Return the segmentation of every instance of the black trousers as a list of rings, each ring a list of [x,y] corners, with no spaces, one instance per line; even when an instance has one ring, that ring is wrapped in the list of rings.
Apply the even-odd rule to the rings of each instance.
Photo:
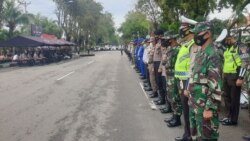
[[[238,122],[239,111],[240,105],[241,87],[236,86],[237,74],[224,74],[224,92],[225,90],[224,97],[225,105],[228,115],[227,115],[229,119],[231,119],[232,122]]]
[[[189,112],[188,97],[184,96],[184,88],[186,88],[187,80],[183,80],[177,79],[177,82],[179,93],[181,97],[181,101],[183,109],[184,123],[184,132],[183,137],[186,138],[191,137],[190,126],[189,116]]]
[[[165,94],[162,81],[162,74],[163,73],[159,72],[158,71],[160,65],[160,61],[157,61],[153,63],[154,67],[154,71],[157,87],[158,85],[159,95],[159,99],[161,100],[165,100]]]

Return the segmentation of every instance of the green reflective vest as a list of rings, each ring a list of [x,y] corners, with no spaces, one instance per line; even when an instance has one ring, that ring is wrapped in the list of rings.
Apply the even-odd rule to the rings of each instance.
[[[235,49],[233,45],[232,47],[228,48],[227,49],[224,53],[224,61],[223,72],[226,73],[237,73],[237,67],[241,66],[242,63],[241,60],[240,56],[238,52],[238,47],[236,48]]]
[[[189,77],[190,61],[190,56],[189,51],[190,53],[190,47],[194,44],[194,40],[192,40],[182,45],[177,56],[177,59],[175,63],[175,77],[181,79],[187,79]]]

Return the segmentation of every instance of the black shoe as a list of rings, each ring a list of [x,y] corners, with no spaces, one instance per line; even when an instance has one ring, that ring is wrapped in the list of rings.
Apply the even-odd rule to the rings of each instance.
[[[140,79],[145,80],[146,78],[144,76],[140,76]]]
[[[143,85],[145,89],[145,87],[150,87],[148,83],[144,83]]]
[[[147,83],[148,85],[148,80],[147,79],[142,81],[144,82],[142,83]]]
[[[162,113],[171,113],[172,111],[170,107],[167,107],[159,109],[161,112]]]
[[[246,135],[241,138],[245,139],[243,140],[250,141],[250,135]]]
[[[230,119],[226,117],[224,118],[219,120],[220,122],[224,122]]]
[[[158,95],[154,93],[155,94],[148,96],[151,98],[156,98]]]
[[[173,114],[170,118],[165,118],[164,121],[166,123],[168,123],[174,119],[174,118]]]
[[[155,103],[158,101],[160,101],[160,99],[158,98],[152,101]]]
[[[176,141],[192,141],[191,137],[189,138],[180,137],[176,137],[175,140]]]
[[[234,122],[229,119],[224,121],[223,120],[222,125],[227,126],[236,126],[237,124],[237,122]]]
[[[144,87],[144,90],[147,91],[152,91],[152,88],[148,87]]]
[[[174,115],[173,121],[172,119],[169,123],[168,121],[167,126],[169,127],[174,127],[182,125],[181,124],[180,116],[176,115]]]
[[[160,101],[156,101],[155,104],[157,105],[161,105],[165,104],[165,100],[158,100]]]

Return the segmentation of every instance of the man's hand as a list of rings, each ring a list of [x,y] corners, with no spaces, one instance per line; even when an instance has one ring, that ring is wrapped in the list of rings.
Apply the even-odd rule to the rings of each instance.
[[[211,110],[204,110],[203,115],[204,119],[206,120],[210,120],[213,116],[213,114]]]
[[[244,81],[245,80],[237,79],[236,84],[236,86],[240,86],[239,87],[243,85]]]

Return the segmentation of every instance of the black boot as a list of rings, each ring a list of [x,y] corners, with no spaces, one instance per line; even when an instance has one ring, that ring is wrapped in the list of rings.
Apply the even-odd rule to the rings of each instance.
[[[166,118],[165,117],[164,122],[168,123],[174,119],[174,115],[173,114],[170,118]]]
[[[177,137],[176,136],[175,141],[192,141],[191,137]],[[203,141],[205,141],[204,139]],[[209,139],[209,141],[210,141],[210,140]]]
[[[162,112],[160,113],[171,113],[172,111],[171,106],[167,104],[166,105],[166,106],[162,108],[158,109]]]
[[[167,126],[169,127],[174,127],[182,125],[181,124],[180,116],[178,115],[174,115],[173,121],[172,119],[169,123],[168,121]]]

